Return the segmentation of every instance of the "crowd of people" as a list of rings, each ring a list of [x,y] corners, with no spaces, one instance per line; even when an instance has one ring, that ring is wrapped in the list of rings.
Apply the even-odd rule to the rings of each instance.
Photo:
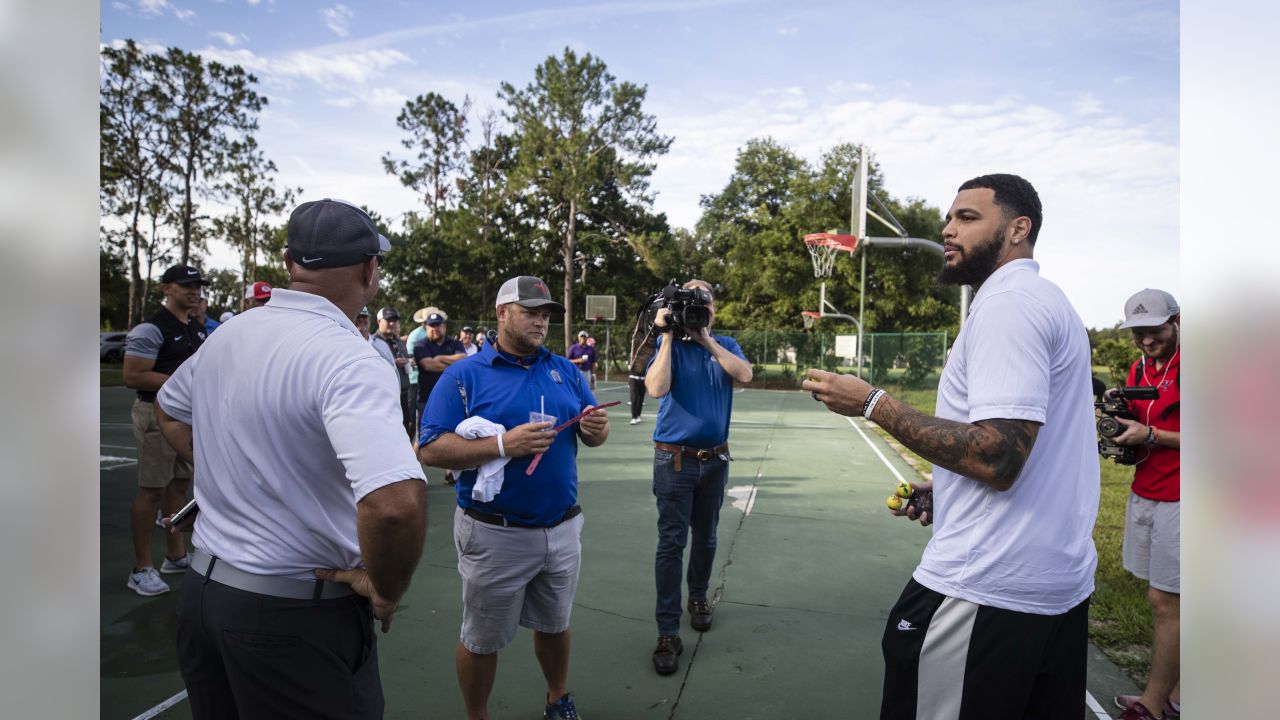
[[[450,336],[446,311],[431,305],[413,312],[414,329],[404,335],[395,307],[369,312],[390,243],[355,204],[327,199],[300,204],[289,217],[285,258],[289,290],[255,282],[245,290],[245,311],[210,327],[200,271],[177,264],[160,279],[164,305],[128,334],[124,382],[139,393],[133,409],[140,484],[130,513],[136,559],[126,585],[143,596],[170,590],[160,575],[184,573],[177,636],[178,659],[195,717],[382,717],[384,706],[374,625],[388,632],[421,556],[426,526],[425,465],[443,469],[456,498],[451,527],[464,601],[454,666],[468,718],[486,718],[500,652],[526,627],[546,684],[545,719],[580,717],[568,688],[572,607],[582,565],[578,455],[609,440],[611,419],[595,398],[596,342],[585,329],[562,357],[544,347],[551,321],[566,311],[537,276],[510,277],[493,299],[497,328],[491,340],[468,325]],[[802,387],[835,414],[865,417],[936,466],[932,481],[911,483],[915,501],[892,513],[934,528],[920,562],[889,614],[881,639],[886,672],[880,718],[1072,718],[1084,712],[1089,606],[1097,555],[1091,538],[1100,496],[1089,339],[1071,303],[1032,259],[1043,216],[1036,189],[1015,175],[987,175],[963,183],[946,217],[940,282],[975,287],[976,296],[939,381],[937,412],[929,416],[855,376],[810,369]],[[680,669],[682,615],[697,633],[711,630],[718,600],[708,592],[731,457],[728,439],[735,385],[752,382],[752,367],[733,338],[712,333],[716,299],[711,285],[697,278],[684,284],[710,298],[706,327],[682,327],[665,307],[652,314],[653,333],[632,342],[630,424],[640,423],[644,396],[657,399],[652,486],[658,516],[654,562],[655,673],[668,676]],[[1179,308],[1170,294],[1147,288],[1123,308],[1139,354],[1127,384],[1159,388],[1159,400],[1137,401],[1114,443],[1141,448],[1124,528],[1124,566],[1147,582],[1155,623],[1151,678],[1141,695],[1116,697],[1126,720],[1179,717]],[[175,514],[192,488],[199,509],[165,533],[166,553],[158,572],[150,553],[155,514]]]

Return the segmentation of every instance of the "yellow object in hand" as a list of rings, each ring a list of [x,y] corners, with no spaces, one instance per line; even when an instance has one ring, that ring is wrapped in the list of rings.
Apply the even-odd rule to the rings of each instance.
[[[896,495],[892,495],[887,498],[887,505],[890,510],[899,510],[903,507],[905,503],[903,498]]]
[[[896,491],[896,495],[901,498],[909,498],[913,496],[914,490],[907,481],[899,481]]]

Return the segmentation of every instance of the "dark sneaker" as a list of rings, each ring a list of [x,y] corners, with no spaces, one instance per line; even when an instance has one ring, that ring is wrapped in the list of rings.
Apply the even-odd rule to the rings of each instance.
[[[678,635],[659,635],[657,646],[653,653],[653,664],[657,673],[661,675],[668,675],[677,671],[679,666],[678,656],[683,652],[682,642]]]
[[[688,602],[688,610],[690,614],[690,620],[692,628],[697,631],[701,632],[711,629],[713,610],[706,599],[699,600],[690,598]]]
[[[577,712],[571,693],[567,693],[553,703],[546,705],[544,712],[544,720],[580,720],[580,716]]]
[[[1117,695],[1114,699],[1115,705],[1122,710],[1126,710],[1141,699],[1141,695]],[[1175,709],[1167,702],[1164,709],[1164,716],[1169,720],[1180,720],[1180,710]]]
[[[452,471],[446,471],[445,480],[446,484],[450,486],[455,485],[456,481],[455,477]]]
[[[1166,716],[1164,714],[1157,716],[1152,713],[1139,701],[1135,701],[1125,709],[1117,720],[1165,720]]]

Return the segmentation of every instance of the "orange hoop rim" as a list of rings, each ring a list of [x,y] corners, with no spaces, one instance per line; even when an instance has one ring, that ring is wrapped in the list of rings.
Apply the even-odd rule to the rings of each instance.
[[[801,315],[814,318],[819,318],[824,317],[822,313],[818,311],[802,311]]]
[[[858,240],[857,236],[832,233],[812,233],[804,236],[804,241],[807,245],[828,247],[840,251],[852,253],[856,251]]]

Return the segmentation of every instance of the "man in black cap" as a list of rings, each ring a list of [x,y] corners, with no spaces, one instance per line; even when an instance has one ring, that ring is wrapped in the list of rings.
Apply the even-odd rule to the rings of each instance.
[[[199,512],[195,519],[191,565],[181,591],[177,639],[178,661],[194,718],[383,718],[384,706],[373,620],[377,617],[386,633],[419,560],[424,537],[426,492],[423,473],[409,445],[399,435],[398,385],[353,322],[378,289],[380,259],[389,246],[366,213],[344,202],[325,200],[301,204],[289,217],[286,260],[290,289],[274,289],[271,304],[228,325],[170,379],[157,398],[158,418],[167,440],[196,465]]]
[[[124,384],[138,392],[132,411],[133,432],[138,449],[138,491],[131,506],[130,523],[136,561],[127,581],[127,587],[143,596],[159,595],[170,590],[159,574],[184,573],[189,563],[181,536],[166,533],[166,556],[158,573],[153,565],[151,547],[157,509],[161,507],[165,516],[183,507],[192,475],[192,466],[180,458],[161,436],[153,407],[156,393],[183,362],[193,355],[205,340],[205,329],[188,318],[201,301],[201,287],[208,284],[197,269],[184,265],[175,265],[164,272],[159,283],[165,303],[151,316],[133,328],[127,336],[123,372]]]
[[[473,327],[469,325],[462,326],[458,340],[459,339],[468,357],[479,352],[480,347],[476,340],[476,335]]]
[[[467,357],[466,351],[458,340],[447,336],[447,316],[437,308],[430,308],[430,312],[422,319],[426,332],[425,337],[417,342],[413,349],[413,361],[418,370],[416,409],[418,418],[423,417],[429,396],[440,376],[448,366]],[[446,482],[453,485],[454,479],[452,470],[446,470]]]
[[[397,310],[391,307],[383,307],[378,314],[378,332],[370,341],[384,358],[389,358],[394,367],[400,388],[400,403],[404,426],[407,434],[412,440],[414,433],[416,400],[413,395],[408,372],[413,359],[400,335],[400,316]]]

